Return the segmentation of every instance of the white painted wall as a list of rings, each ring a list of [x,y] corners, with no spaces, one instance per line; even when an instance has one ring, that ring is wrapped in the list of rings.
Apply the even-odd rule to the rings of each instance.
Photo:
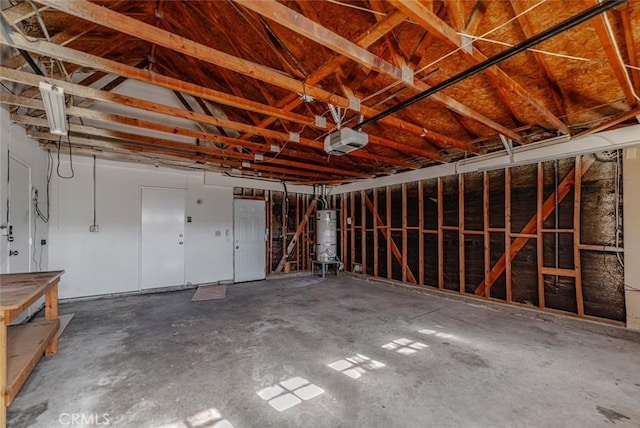
[[[37,143],[26,136],[23,127],[11,124],[9,110],[7,106],[1,104],[0,109],[0,225],[7,225],[8,177],[7,173],[9,153],[31,168],[32,188],[38,189],[40,197],[40,209],[45,211],[46,203],[46,183],[47,153],[39,149]],[[35,226],[33,220],[31,224],[32,244],[29,257],[31,265],[30,271],[37,271],[40,258],[40,254],[42,250],[42,257],[41,270],[47,270],[48,262],[48,245],[40,246],[41,239],[48,239],[48,225],[35,216],[33,204],[31,210],[31,219],[37,219]],[[8,253],[8,242],[6,236],[0,236],[0,273],[10,272]],[[36,252],[35,257],[36,262],[32,261],[34,248]]]
[[[67,298],[137,291],[139,286],[140,190],[140,186],[185,189],[187,193],[186,214],[192,216],[193,222],[185,226],[185,277],[187,282],[197,283],[233,280],[233,236],[226,236],[226,229],[232,230],[233,191],[231,187],[221,187],[205,185],[202,173],[194,173],[102,160],[97,160],[97,215],[98,233],[89,233],[89,225],[93,222],[92,205],[92,158],[74,158],[75,178],[70,180],[55,179],[52,188],[52,206],[53,216],[50,231],[51,251],[50,264],[51,268],[67,270],[60,289],[60,298]],[[65,157],[62,166],[66,172],[69,164]],[[221,231],[220,237],[215,236],[216,229]],[[202,198],[202,206],[195,202]]]

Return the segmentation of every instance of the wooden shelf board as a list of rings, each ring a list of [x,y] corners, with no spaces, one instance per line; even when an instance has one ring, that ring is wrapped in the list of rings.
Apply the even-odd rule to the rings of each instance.
[[[5,405],[9,406],[44,353],[46,347],[49,343],[56,335],[59,327],[59,319],[53,320],[38,320],[25,324],[7,327],[7,383],[5,399]]]

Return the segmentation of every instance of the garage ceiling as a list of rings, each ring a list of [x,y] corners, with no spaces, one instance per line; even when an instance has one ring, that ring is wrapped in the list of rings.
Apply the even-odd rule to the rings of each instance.
[[[4,9],[2,44],[28,51],[46,77],[37,76],[16,48],[3,60],[0,79],[13,85],[12,94],[2,90],[2,102],[12,105],[12,120],[25,125],[29,134],[44,144],[70,144],[77,154],[201,169],[305,183],[341,183],[449,162],[505,148],[501,136],[516,146],[564,135],[574,136],[637,123],[640,82],[640,0],[633,0],[553,38],[363,129],[371,137],[367,147],[340,158],[323,152],[323,139],[336,125],[329,105],[334,106],[343,126],[353,126],[533,36],[598,4],[597,0],[489,0],[251,1],[118,1],[48,0],[37,2],[15,2]],[[66,89],[71,129],[68,139],[49,134],[37,85],[42,80],[51,81]],[[154,84],[172,92],[174,105],[154,103],[114,91],[128,79]],[[188,120],[182,127],[159,119],[143,119],[135,111],[155,112]],[[97,110],[95,101],[129,107],[116,114]]]

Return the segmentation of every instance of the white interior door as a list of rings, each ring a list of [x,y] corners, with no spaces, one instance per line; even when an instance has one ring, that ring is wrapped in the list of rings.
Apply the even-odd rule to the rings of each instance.
[[[175,189],[141,188],[141,274],[140,289],[146,289],[179,285],[183,285],[185,277],[184,258],[185,194],[184,190]]]
[[[8,245],[9,249],[8,272],[16,273],[21,272],[30,272],[30,267],[31,229],[31,212],[30,208],[31,196],[31,172],[30,167],[11,156],[9,158],[9,183],[8,187],[9,199],[9,211],[8,209],[10,232],[9,241]]]
[[[265,202],[257,200],[234,199],[234,206],[234,282],[241,282],[259,280],[265,279],[266,275],[265,262],[266,253],[265,226]]]

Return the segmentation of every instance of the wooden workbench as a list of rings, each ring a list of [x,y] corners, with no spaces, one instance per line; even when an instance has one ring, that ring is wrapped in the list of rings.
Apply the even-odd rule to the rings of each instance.
[[[52,271],[49,272],[6,274],[0,275],[0,397],[3,401],[0,405],[0,427],[6,427],[6,409],[11,403],[40,359],[43,354],[52,355],[57,352],[57,332],[59,327],[58,312],[58,283],[64,271]],[[8,326],[42,296],[45,296],[45,319],[14,326]]]

